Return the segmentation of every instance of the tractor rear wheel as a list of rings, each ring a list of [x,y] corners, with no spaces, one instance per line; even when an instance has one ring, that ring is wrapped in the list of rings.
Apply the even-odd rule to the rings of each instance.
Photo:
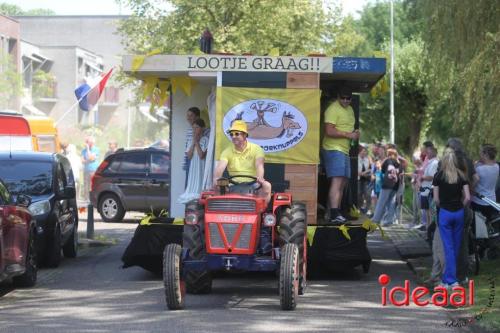
[[[307,216],[306,205],[303,203],[292,203],[292,206],[281,211],[279,226],[279,233],[280,245],[283,246],[284,244],[291,243],[297,246],[299,253],[300,280],[299,295],[304,295],[307,283],[306,275],[307,257],[306,253],[307,251],[307,239],[306,235],[307,221]]]
[[[281,249],[280,274],[279,281],[279,291],[281,308],[284,310],[293,310],[296,308],[299,288],[299,254],[297,245],[290,243],[284,245]]]
[[[206,255],[206,251],[204,233],[204,211],[203,206],[200,205],[197,200],[193,200],[186,205],[186,214],[190,211],[197,211],[198,221],[196,225],[185,224],[183,234],[183,247],[188,249],[189,257],[196,260],[204,259]],[[187,271],[185,276],[186,284],[186,291],[191,294],[207,294],[211,292],[212,288],[212,278],[210,273],[207,269],[203,271]]]
[[[163,259],[163,278],[164,288],[167,306],[170,310],[176,310],[184,308],[185,294],[185,285],[182,276],[181,247],[177,244],[169,244],[164,248]]]

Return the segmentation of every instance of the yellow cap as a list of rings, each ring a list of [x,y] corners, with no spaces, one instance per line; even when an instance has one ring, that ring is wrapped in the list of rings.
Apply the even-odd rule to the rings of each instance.
[[[243,132],[247,134],[248,134],[247,126],[245,122],[241,120],[235,120],[232,124],[230,130],[229,128],[228,132],[235,131]]]

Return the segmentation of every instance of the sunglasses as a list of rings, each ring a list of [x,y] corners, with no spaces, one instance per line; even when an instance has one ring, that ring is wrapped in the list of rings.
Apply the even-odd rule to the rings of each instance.
[[[229,133],[230,137],[238,137],[243,135],[243,133],[241,132],[231,132]]]
[[[341,96],[340,98],[341,100],[345,100],[350,101],[351,99],[351,97],[349,96]]]

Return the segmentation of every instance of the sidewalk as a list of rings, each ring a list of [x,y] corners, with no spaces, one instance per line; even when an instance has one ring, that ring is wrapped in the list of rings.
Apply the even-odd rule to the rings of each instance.
[[[397,224],[383,228],[385,234],[393,244],[402,259],[406,261],[409,267],[417,276],[420,281],[421,282],[430,271],[432,264],[432,251],[430,245],[425,239],[425,233],[411,228],[411,224]]]

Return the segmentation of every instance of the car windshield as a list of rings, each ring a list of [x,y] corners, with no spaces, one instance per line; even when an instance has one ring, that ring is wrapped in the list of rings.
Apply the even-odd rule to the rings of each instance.
[[[32,161],[4,161],[6,160],[0,162],[0,173],[11,194],[41,195],[52,193],[52,163],[48,162]]]

